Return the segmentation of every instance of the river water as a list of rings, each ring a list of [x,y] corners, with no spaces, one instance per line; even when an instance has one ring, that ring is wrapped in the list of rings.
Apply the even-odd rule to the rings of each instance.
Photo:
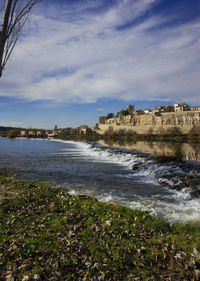
[[[182,162],[156,163],[151,153],[139,152],[133,149],[110,146],[103,143],[100,144],[81,142],[54,140],[16,139],[0,138],[0,171],[8,170],[17,175],[17,177],[29,180],[42,180],[56,187],[62,187],[71,194],[86,194],[94,197],[104,202],[113,201],[131,208],[146,210],[150,211],[152,215],[156,215],[161,217],[170,222],[194,222],[200,225],[200,198],[191,194],[192,187],[182,185],[181,179],[185,176],[192,175],[200,176],[200,163],[188,161]],[[194,190],[199,190],[200,186],[196,185]],[[179,187],[174,190],[174,186]]]

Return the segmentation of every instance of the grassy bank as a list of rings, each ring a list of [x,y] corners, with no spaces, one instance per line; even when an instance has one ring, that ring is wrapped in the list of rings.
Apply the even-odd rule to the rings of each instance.
[[[148,212],[135,211],[115,204],[105,204],[84,196],[71,196],[60,190],[50,188],[41,183],[26,183],[10,177],[0,176],[0,280],[16,280],[121,280],[199,280],[200,274],[200,231],[197,227],[190,225],[183,225],[169,224],[158,218],[151,217]]]

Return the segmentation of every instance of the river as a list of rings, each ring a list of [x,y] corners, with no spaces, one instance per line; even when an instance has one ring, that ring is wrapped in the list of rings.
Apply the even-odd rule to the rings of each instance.
[[[27,180],[41,180],[47,182],[51,185],[57,187],[61,187],[71,194],[86,194],[105,202],[112,201],[131,208],[136,209],[148,210],[153,215],[161,217],[167,221],[172,222],[194,222],[200,225],[200,197],[194,195],[193,191],[199,191],[200,185],[190,186],[183,185],[183,178],[190,176],[200,178],[200,166],[198,152],[194,155],[189,148],[191,156],[198,159],[190,159],[190,161],[161,163],[156,163],[153,156],[156,148],[156,144],[126,144],[120,148],[118,144],[109,145],[105,143],[92,143],[56,140],[22,139],[16,139],[0,138],[0,171],[10,171],[18,177]],[[167,149],[167,143],[158,145]],[[139,151],[135,150],[140,146],[144,148]],[[198,145],[194,146],[199,152]]]

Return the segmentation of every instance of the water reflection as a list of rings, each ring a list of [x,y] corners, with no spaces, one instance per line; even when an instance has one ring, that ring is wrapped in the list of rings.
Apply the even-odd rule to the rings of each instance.
[[[161,142],[157,142],[139,141],[135,142],[119,141],[110,141],[100,140],[98,143],[104,146],[109,146],[118,147],[131,150],[134,150],[146,153],[158,155],[164,155],[169,156],[174,155],[175,151],[180,151],[182,156],[183,160],[192,161],[196,161],[200,162],[200,144],[198,143],[191,144],[187,143],[181,143]]]

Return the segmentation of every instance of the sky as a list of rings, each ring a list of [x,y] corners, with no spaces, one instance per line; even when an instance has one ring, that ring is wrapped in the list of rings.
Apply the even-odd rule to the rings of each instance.
[[[98,118],[111,112],[116,113],[130,104],[134,104],[136,109],[154,108],[155,106],[186,102],[190,105],[200,105],[200,0],[52,0],[44,0],[35,6],[31,13],[0,81],[0,126],[8,126],[42,128],[53,129],[56,123],[59,128],[76,127],[82,124],[93,126],[98,122]]]

